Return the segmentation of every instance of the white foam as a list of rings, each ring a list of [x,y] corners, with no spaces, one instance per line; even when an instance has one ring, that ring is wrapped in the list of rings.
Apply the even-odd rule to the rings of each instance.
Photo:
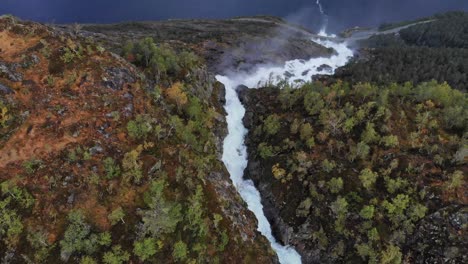
[[[260,195],[258,191],[251,180],[243,180],[243,173],[248,163],[246,147],[244,143],[244,137],[248,133],[242,122],[245,112],[245,108],[241,103],[235,89],[242,84],[250,88],[257,88],[262,84],[270,82],[275,82],[288,76],[287,80],[292,84],[299,82],[310,81],[313,75],[319,74],[332,74],[336,68],[345,65],[349,59],[353,54],[351,50],[346,47],[346,43],[337,43],[330,41],[313,40],[325,46],[333,48],[338,52],[329,58],[314,58],[307,61],[301,60],[294,60],[286,62],[282,67],[260,66],[252,74],[242,73],[234,73],[227,76],[216,75],[217,80],[225,85],[226,93],[226,102],[225,109],[227,113],[228,134],[224,141],[222,159],[229,172],[233,182],[241,196],[258,220],[258,229],[271,243],[272,248],[276,251],[281,264],[296,264],[301,263],[301,257],[293,247],[280,245],[273,236],[270,224],[264,214]],[[327,72],[319,72],[318,67],[325,64],[331,66],[331,71]]]

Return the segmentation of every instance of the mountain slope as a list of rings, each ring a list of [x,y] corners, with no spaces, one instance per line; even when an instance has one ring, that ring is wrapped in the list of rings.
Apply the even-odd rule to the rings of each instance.
[[[174,61],[178,71],[162,73],[157,84],[152,77],[144,77],[148,72],[137,68],[118,56],[107,51],[94,42],[38,24],[20,21],[11,17],[1,17],[0,22],[0,256],[1,262],[14,263],[36,262],[41,263],[91,263],[95,261],[110,263],[161,261],[165,263],[184,262],[243,263],[276,263],[277,259],[265,238],[256,231],[256,222],[235,190],[223,165],[219,160],[221,153],[220,140],[226,132],[222,102],[223,88],[206,69],[202,62],[189,54],[194,60],[190,67],[177,58],[177,53],[168,49],[157,58]]]

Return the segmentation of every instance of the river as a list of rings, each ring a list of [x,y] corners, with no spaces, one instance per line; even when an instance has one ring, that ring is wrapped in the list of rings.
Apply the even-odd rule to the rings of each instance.
[[[236,89],[239,85],[244,85],[250,88],[259,88],[262,84],[276,82],[280,79],[288,76],[287,80],[292,84],[308,81],[316,74],[332,74],[335,69],[346,64],[353,54],[352,50],[348,48],[346,42],[338,42],[331,40],[321,40],[315,39],[314,41],[336,50],[336,54],[328,58],[313,58],[309,60],[297,60],[287,61],[283,66],[258,66],[252,73],[248,74],[244,72],[234,72],[224,76],[220,75],[216,76],[217,80],[224,84],[226,91],[226,100],[225,109],[227,113],[228,134],[224,141],[222,159],[239,194],[248,205],[248,209],[252,211],[258,220],[258,229],[270,242],[278,257],[281,264],[296,264],[301,263],[301,257],[293,247],[279,244],[272,234],[271,226],[264,214],[260,194],[251,180],[247,180],[243,178],[244,170],[247,166],[248,160],[246,147],[244,143],[244,139],[248,130],[244,127],[243,120],[245,109],[238,96]],[[327,65],[331,67],[329,71],[319,71],[320,65]]]

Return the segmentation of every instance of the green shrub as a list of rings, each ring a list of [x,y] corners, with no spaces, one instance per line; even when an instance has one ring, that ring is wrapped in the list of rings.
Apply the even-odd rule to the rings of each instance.
[[[365,188],[369,190],[372,189],[377,179],[378,175],[378,174],[372,171],[371,169],[367,168],[363,170],[362,170],[359,176],[359,178],[361,181],[361,182],[364,187]]]
[[[127,123],[127,130],[130,137],[134,139],[146,139],[149,133],[152,129],[151,122],[146,116],[138,115],[135,120],[132,120]]]
[[[272,114],[267,117],[264,122],[263,125],[264,130],[267,135],[274,135],[278,132],[281,127],[280,118],[278,115],[274,114]]]
[[[328,187],[331,193],[335,194],[340,192],[343,188],[344,183],[342,178],[341,177],[335,178],[330,179],[328,183]]]
[[[362,218],[369,220],[373,218],[374,217],[375,207],[372,205],[367,205],[362,208],[359,214]]]
[[[174,248],[172,254],[174,260],[179,261],[184,261],[187,257],[188,251],[187,246],[183,241],[179,241],[174,244]]]
[[[128,262],[130,258],[130,254],[126,251],[122,250],[121,246],[117,245],[112,247],[112,251],[109,251],[103,254],[103,263],[108,264],[119,264],[126,263]]]
[[[68,220],[69,224],[64,234],[63,238],[60,242],[61,252],[61,256],[62,260],[67,261],[70,256],[75,253],[83,253],[92,254],[98,251],[100,246],[108,246],[111,242],[109,233],[95,234],[91,232],[91,226],[85,222],[85,218],[81,211],[71,211],[68,216]]]
[[[120,221],[124,223],[123,218],[125,217],[125,213],[122,207],[118,207],[118,208],[112,211],[108,216],[108,218],[112,225],[114,225],[118,223]]]
[[[121,171],[120,166],[116,163],[114,159],[110,157],[108,157],[103,161],[104,167],[104,169],[106,173],[106,178],[109,179],[113,179],[118,177],[121,175]]]
[[[141,261],[145,261],[147,260],[156,254],[158,250],[158,246],[155,238],[145,238],[145,239],[138,241],[137,240],[134,244],[134,254],[139,257]]]

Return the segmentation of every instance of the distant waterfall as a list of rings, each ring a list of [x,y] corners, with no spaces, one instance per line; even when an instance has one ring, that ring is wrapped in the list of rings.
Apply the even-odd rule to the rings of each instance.
[[[323,15],[325,15],[323,8],[321,4],[320,0],[317,0],[316,3],[318,5],[320,13]]]
[[[321,3],[320,0],[317,0],[316,3],[319,9],[321,16],[322,14],[323,22],[321,28],[319,32],[319,35],[322,36],[327,36],[326,32],[328,25],[329,20],[328,16],[325,12]]]

